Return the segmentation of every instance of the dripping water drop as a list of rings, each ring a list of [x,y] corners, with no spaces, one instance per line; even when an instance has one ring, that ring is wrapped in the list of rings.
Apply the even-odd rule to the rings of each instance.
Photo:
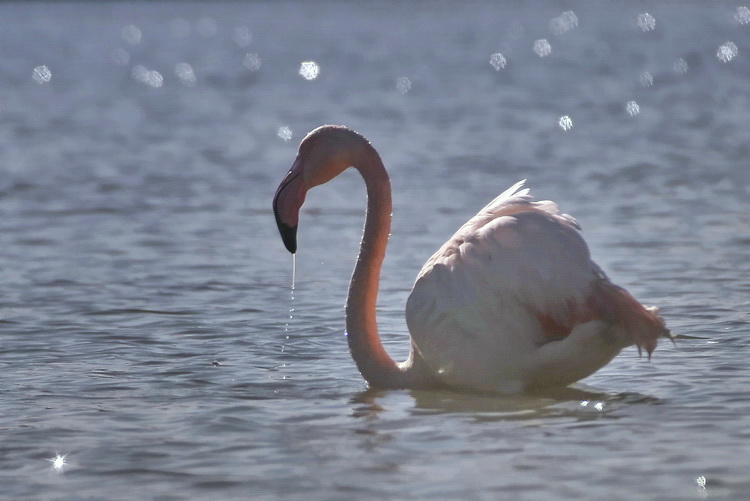
[[[292,280],[290,294],[290,300],[289,315],[284,329],[285,335],[285,340],[289,340],[289,334],[288,336],[290,322],[292,321],[295,309],[294,306],[294,296],[296,276],[296,254],[292,254]],[[282,343],[281,350],[283,353],[286,347]]]

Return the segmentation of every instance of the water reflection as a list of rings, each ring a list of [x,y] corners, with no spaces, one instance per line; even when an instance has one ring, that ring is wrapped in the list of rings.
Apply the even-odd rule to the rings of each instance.
[[[580,386],[556,388],[515,395],[505,395],[455,392],[447,390],[427,391],[389,391],[370,389],[357,394],[349,401],[354,405],[352,416],[356,418],[374,418],[383,412],[401,409],[413,415],[458,414],[467,414],[480,421],[494,421],[529,420],[543,418],[571,416],[584,420],[598,418],[615,410],[615,404],[659,404],[660,400],[653,397],[635,393],[623,393],[611,394]],[[398,398],[406,394],[411,397],[406,406]]]

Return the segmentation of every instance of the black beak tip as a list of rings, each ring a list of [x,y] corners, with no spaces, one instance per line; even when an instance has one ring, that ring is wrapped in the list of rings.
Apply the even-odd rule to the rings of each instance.
[[[297,249],[297,241],[296,237],[297,231],[297,225],[293,226],[289,226],[283,223],[278,224],[279,231],[281,235],[282,240],[286,248],[290,253],[295,254]]]

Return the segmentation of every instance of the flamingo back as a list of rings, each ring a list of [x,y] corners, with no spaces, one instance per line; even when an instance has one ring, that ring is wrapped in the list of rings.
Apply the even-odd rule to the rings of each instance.
[[[459,229],[426,263],[419,274],[407,303],[406,318],[415,348],[436,376],[448,385],[500,391],[521,391],[533,377],[536,352],[544,345],[567,338],[576,325],[592,319],[584,318],[595,283],[608,280],[592,259],[577,222],[570,216],[561,213],[557,205],[549,201],[533,201],[521,181],[499,196]],[[621,343],[605,355],[599,354],[588,375],[607,363],[626,343]]]

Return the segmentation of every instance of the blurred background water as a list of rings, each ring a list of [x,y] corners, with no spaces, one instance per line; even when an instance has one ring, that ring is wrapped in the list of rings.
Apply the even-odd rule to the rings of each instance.
[[[429,2],[260,1],[254,2],[0,3],[0,497],[11,499],[208,498],[745,499],[750,491],[750,378],[746,365],[750,312],[748,124],[750,117],[750,11],[740,2]],[[324,123],[344,123],[364,133],[380,151],[394,181],[394,224],[381,285],[379,317],[385,344],[396,359],[406,357],[408,342],[402,311],[413,279],[428,256],[480,207],[517,180],[527,178],[535,196],[555,200],[581,223],[597,263],[645,304],[658,304],[680,341],[660,346],[650,363],[629,349],[598,373],[570,389],[517,397],[466,395],[444,392],[368,391],[348,354],[343,332],[343,305],[364,216],[363,183],[352,172],[309,195],[300,227],[296,291],[291,299],[291,260],[278,238],[269,204],[306,131]]]

